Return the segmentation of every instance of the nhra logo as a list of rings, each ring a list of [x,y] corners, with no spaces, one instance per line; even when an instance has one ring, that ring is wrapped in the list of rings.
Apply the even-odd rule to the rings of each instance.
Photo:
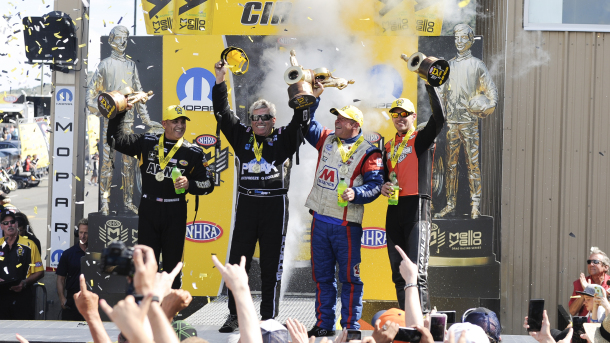
[[[17,101],[18,99],[18,97],[14,95],[7,95],[4,97],[4,101],[8,103],[13,103]]]
[[[205,148],[209,148],[215,145],[217,141],[217,139],[214,135],[205,134],[197,137],[195,141],[197,145],[201,146]]]
[[[337,169],[333,167],[325,166],[324,167],[317,177],[317,185],[323,188],[334,190],[336,189],[339,182],[338,173]]]
[[[381,228],[373,227],[366,227],[368,228],[363,228],[363,232],[361,240],[361,247],[369,249],[379,249],[387,247],[386,233],[385,229]]]
[[[180,101],[180,105],[187,111],[213,111],[212,98],[212,88],[215,83],[215,77],[209,70],[202,68],[192,68],[185,71],[178,80],[176,87],[176,93]]]
[[[72,102],[73,100],[73,96],[72,92],[69,89],[63,88],[59,90],[56,95],[56,101],[61,102]]]
[[[280,1],[274,2],[270,1],[266,1],[263,8],[262,2],[256,1],[250,1],[245,3],[241,19],[241,25],[267,25],[269,24],[274,25],[283,24],[288,18],[293,3]]]
[[[212,242],[217,240],[222,237],[223,233],[223,229],[219,226],[213,222],[201,221],[197,221],[193,222],[187,223],[186,240],[197,243],[203,243]]]
[[[374,144],[380,141],[382,137],[379,133],[375,132],[368,132],[363,134],[365,140],[372,144]]]

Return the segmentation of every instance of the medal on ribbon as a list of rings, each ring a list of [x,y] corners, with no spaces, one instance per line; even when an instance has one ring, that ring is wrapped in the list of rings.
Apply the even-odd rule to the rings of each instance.
[[[171,159],[175,154],[181,146],[183,142],[183,138],[179,139],[174,146],[170,151],[167,156],[165,156],[164,145],[164,134],[161,134],[161,136],[159,139],[158,152],[159,164],[162,170],[155,174],[155,179],[160,182],[164,180],[164,171],[167,165]]]
[[[407,144],[410,137],[415,130],[413,129],[409,129],[405,136],[404,136],[402,141],[399,145],[397,151],[396,151],[395,146],[394,144],[395,140],[394,138],[391,142],[390,161],[393,169],[395,168],[399,158],[402,154],[404,148]]]
[[[254,152],[257,163],[253,165],[251,169],[252,169],[253,173],[260,173],[261,169],[260,161],[261,161],[264,142],[264,141],[260,143],[260,145],[257,143],[256,138],[254,133],[252,134],[253,140],[253,152]]]
[[[340,152],[342,161],[344,163],[346,163],[349,159],[355,152],[360,144],[364,141],[364,136],[360,136],[360,138],[354,143],[349,151],[345,151],[345,149],[341,141],[338,137],[336,138],[337,142],[338,150]],[[339,173],[343,176],[347,175],[349,168],[346,164],[345,164],[340,167],[339,168]]]

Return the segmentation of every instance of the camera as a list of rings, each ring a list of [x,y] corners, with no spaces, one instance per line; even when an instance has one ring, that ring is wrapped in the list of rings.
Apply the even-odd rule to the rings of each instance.
[[[107,274],[129,276],[133,276],[135,272],[135,267],[133,261],[133,257],[134,247],[127,247],[123,241],[116,241],[111,243],[103,250],[100,263],[100,269]]]

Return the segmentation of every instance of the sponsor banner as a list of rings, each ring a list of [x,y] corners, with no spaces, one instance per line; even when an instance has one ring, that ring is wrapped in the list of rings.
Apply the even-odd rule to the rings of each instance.
[[[174,4],[176,0],[142,0],[142,6],[144,13],[144,17],[146,26],[147,34],[154,35],[165,35],[174,33],[173,22],[174,24]]]
[[[441,34],[443,19],[443,1],[433,0],[428,0],[424,1],[393,1],[389,2],[383,1],[375,1],[375,13],[379,15],[375,23],[375,34],[385,36],[409,36],[413,35],[426,36],[438,36]]]
[[[211,257],[214,253],[223,264],[227,257],[227,251],[230,241],[233,216],[234,174],[235,167],[232,148],[228,144],[227,139],[221,134],[221,148],[217,150],[215,133],[217,124],[213,114],[211,92],[215,82],[213,67],[225,45],[223,36],[199,35],[186,35],[179,37],[179,43],[171,36],[158,37],[163,40],[163,108],[176,104],[182,105],[190,119],[187,123],[187,127],[184,138],[202,149],[209,167],[215,170],[215,189],[210,195],[200,196],[198,212],[195,219],[195,197],[187,193],[188,207],[188,221],[184,253],[185,268],[183,278],[183,288],[187,289],[195,296],[217,296],[223,278],[213,267]],[[229,92],[229,103],[232,104],[234,92]],[[228,87],[232,88],[231,77],[228,77]],[[179,56],[179,63],[175,62]]]
[[[211,26],[214,3],[210,0],[173,0],[174,4],[174,33],[178,34],[193,35],[207,35],[211,33]]]
[[[50,237],[50,248],[51,254],[50,267],[56,268],[62,252],[70,247],[72,228],[71,222],[73,198],[72,185],[73,181],[72,168],[74,149],[74,134],[75,90],[74,86],[68,86],[56,85],[56,91],[54,95],[55,109],[53,128],[53,172],[48,174],[52,184],[52,196],[50,206],[51,210]]]
[[[49,164],[49,151],[45,137],[45,133],[43,133],[41,127],[36,123],[25,123],[23,124],[19,124],[19,128],[21,147],[21,155],[24,156],[30,155],[31,156],[37,155],[38,159],[37,168],[46,168]]]
[[[197,243],[205,243],[212,242],[217,240],[223,236],[223,229],[215,223],[206,221],[197,221],[193,222],[187,223],[186,240]]]
[[[98,146],[97,141],[100,137],[100,118],[95,115],[87,115],[87,129],[88,141],[89,155],[92,156],[98,151]],[[90,161],[90,165],[92,166],[94,162]]]

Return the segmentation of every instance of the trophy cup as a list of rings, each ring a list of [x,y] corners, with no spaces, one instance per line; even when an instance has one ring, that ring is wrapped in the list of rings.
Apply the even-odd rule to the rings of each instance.
[[[433,87],[439,87],[448,79],[450,70],[448,62],[445,60],[430,56],[430,58],[420,52],[416,52],[409,57],[405,54],[401,54],[401,58],[408,63],[408,69],[413,72],[415,72],[429,85]]]
[[[287,69],[284,75],[284,81],[288,84],[289,106],[294,109],[301,109],[307,107],[312,106],[316,101],[313,91],[316,82],[320,82],[325,87],[335,87],[341,90],[348,86],[348,84],[355,84],[354,80],[347,81],[346,79],[334,77],[327,68],[305,69],[297,63],[295,50],[291,50],[290,62],[292,66]]]
[[[113,119],[117,113],[124,112],[127,107],[127,103],[132,104],[132,105],[139,102],[145,103],[148,101],[149,97],[153,95],[153,91],[145,92],[135,92],[131,87],[127,87],[119,91],[106,92],[99,95],[97,100],[98,110],[103,116],[109,119]]]
[[[222,51],[221,56],[221,61],[226,61],[228,65],[227,66],[231,72],[235,75],[243,75],[248,71],[249,67],[249,60],[246,54],[243,49],[231,46]]]

